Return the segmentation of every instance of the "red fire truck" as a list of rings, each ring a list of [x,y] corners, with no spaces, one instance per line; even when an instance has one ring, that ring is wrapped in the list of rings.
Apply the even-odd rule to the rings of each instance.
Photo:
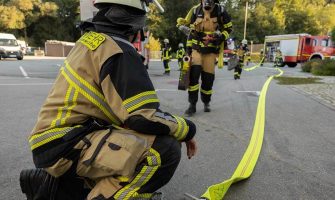
[[[331,41],[330,36],[314,36],[307,34],[288,34],[286,35],[278,35],[266,36],[264,44],[265,54],[267,61],[274,61],[275,57],[275,52],[279,49],[282,53],[284,63],[291,67],[295,67],[298,63],[307,61],[313,59],[335,59],[335,43]]]

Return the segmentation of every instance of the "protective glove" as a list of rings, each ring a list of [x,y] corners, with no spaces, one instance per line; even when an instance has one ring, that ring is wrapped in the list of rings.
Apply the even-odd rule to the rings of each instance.
[[[217,30],[218,31],[215,31],[213,35],[215,39],[215,43],[216,45],[220,45],[226,38],[225,37],[221,32]]]
[[[192,54],[192,48],[190,47],[186,47],[186,54],[187,56],[191,56]]]

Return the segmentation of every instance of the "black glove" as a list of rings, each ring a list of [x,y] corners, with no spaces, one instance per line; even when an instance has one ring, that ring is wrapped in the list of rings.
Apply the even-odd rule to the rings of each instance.
[[[192,52],[192,48],[190,47],[186,47],[186,55],[191,56]]]
[[[221,45],[222,42],[226,39],[224,35],[219,31],[215,31],[214,34],[215,41],[213,42],[217,45]]]

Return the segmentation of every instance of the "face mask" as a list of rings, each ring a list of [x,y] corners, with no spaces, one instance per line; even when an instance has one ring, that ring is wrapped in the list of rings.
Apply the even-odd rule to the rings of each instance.
[[[145,25],[146,15],[141,14],[137,14],[131,13],[121,7],[116,7],[118,8],[112,7],[106,12],[105,17],[110,21],[118,25],[131,27],[133,33],[135,33],[142,29]]]
[[[203,3],[203,7],[205,10],[209,10],[213,7],[214,3],[214,1],[212,0],[205,0]]]

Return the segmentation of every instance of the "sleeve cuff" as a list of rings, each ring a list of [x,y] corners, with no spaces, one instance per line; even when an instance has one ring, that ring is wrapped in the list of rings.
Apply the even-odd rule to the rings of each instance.
[[[184,141],[188,141],[190,140],[195,136],[196,132],[196,126],[192,121],[185,119],[187,126],[188,124],[189,130],[186,136],[183,140]]]

